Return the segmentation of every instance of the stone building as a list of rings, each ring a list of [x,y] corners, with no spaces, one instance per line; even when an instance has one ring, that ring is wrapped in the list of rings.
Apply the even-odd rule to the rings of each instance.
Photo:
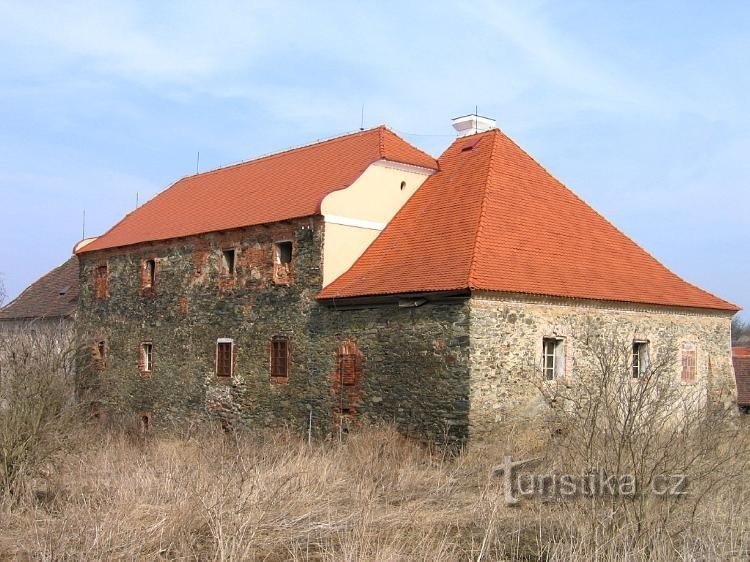
[[[113,416],[136,418],[145,426],[168,427],[189,418],[209,418],[226,425],[266,426],[280,424],[326,432],[366,421],[393,421],[408,435],[451,441],[492,429],[495,423],[536,412],[539,399],[523,380],[525,364],[536,362],[551,381],[575,378],[578,328],[590,322],[619,331],[632,342],[635,377],[655,355],[673,353],[675,383],[706,393],[712,381],[732,382],[729,323],[737,307],[680,279],[610,224],[552,176],[484,117],[468,116],[453,121],[460,135],[436,161],[382,126],[182,179],[122,220],[107,233],[78,251],[81,278],[80,333],[90,345],[92,360],[87,386],[93,402]]]

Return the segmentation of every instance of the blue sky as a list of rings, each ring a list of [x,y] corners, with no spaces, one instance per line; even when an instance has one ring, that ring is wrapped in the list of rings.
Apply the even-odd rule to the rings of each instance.
[[[483,2],[298,2],[0,2],[0,267],[10,296],[68,257],[80,235],[84,208],[87,234],[101,233],[141,202],[195,170],[198,151],[201,171],[359,128],[363,103],[365,127],[384,123],[415,144],[436,155],[453,139],[450,118],[479,108],[560,179],[683,278],[750,309],[750,42],[750,3],[738,2]]]

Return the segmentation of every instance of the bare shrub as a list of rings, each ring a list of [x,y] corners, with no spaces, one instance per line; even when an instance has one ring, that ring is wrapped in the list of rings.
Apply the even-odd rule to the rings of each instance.
[[[55,455],[67,445],[70,431],[76,420],[76,410],[73,400],[73,385],[72,374],[74,354],[72,335],[63,325],[38,327],[29,326],[0,334],[0,492],[16,492],[36,476]]]
[[[557,471],[579,475],[613,476],[616,483],[624,476],[632,480],[634,493],[594,495],[560,503],[571,521],[575,521],[577,532],[598,549],[619,541],[634,552],[651,553],[657,544],[674,543],[684,536],[699,537],[700,520],[709,512],[705,507],[727,499],[750,474],[750,435],[738,425],[732,403],[721,399],[724,381],[708,380],[705,385],[681,385],[674,372],[675,357],[668,348],[653,350],[647,368],[637,377],[632,372],[632,342],[611,331],[596,331],[592,329],[576,338],[582,347],[576,361],[575,373],[570,380],[544,381],[539,375],[537,384],[549,408],[547,420],[552,433],[546,457]]]

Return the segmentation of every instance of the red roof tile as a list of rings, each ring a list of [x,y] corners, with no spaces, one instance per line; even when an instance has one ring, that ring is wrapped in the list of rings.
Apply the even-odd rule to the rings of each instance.
[[[457,139],[439,159],[440,170],[425,182],[354,265],[319,294],[321,299],[464,289],[536,294],[566,297],[730,310],[737,307],[682,280],[622,233],[556,179],[500,131],[494,130],[471,137]]]
[[[79,251],[81,253],[157,240],[162,240],[318,214],[321,202],[325,195],[348,186],[372,163],[382,159],[436,169],[438,164],[432,157],[411,145],[386,128],[380,127],[343,136],[236,165],[183,178],[126,217],[105,234]]]
[[[43,276],[28,287],[15,299],[0,310],[0,320],[12,320],[42,318],[51,318],[71,316],[75,311],[77,307],[79,292],[79,267],[78,260],[75,256]]]

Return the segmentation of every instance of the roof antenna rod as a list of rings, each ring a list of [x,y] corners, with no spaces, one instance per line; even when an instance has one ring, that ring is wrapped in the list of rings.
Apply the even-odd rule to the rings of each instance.
[[[197,154],[196,167],[196,175],[198,174],[200,157],[200,153],[198,150]]]
[[[363,131],[364,129],[364,104],[362,104],[361,111],[361,116],[360,131]]]
[[[136,195],[136,210],[139,206],[139,193],[137,190]]]
[[[83,209],[82,218],[82,240],[85,239],[86,216],[86,212],[85,209]]]

